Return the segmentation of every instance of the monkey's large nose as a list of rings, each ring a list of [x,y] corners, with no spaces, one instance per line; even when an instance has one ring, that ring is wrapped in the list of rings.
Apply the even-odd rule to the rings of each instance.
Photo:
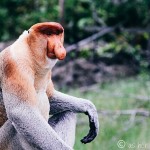
[[[60,60],[63,60],[66,56],[66,51],[64,47],[63,46],[63,45],[58,46],[60,47],[56,46],[53,48],[52,48],[48,46],[48,49],[47,56],[52,59],[56,59],[56,58]]]
[[[60,48],[56,48],[55,47],[54,52],[56,56],[59,60],[63,60],[66,56],[66,51],[64,47],[62,46],[58,47]]]
[[[54,35],[52,35],[48,40],[47,44],[48,56],[49,58],[56,59],[56,58],[60,60],[63,60],[66,56],[66,51],[64,47],[62,42],[58,36]]]

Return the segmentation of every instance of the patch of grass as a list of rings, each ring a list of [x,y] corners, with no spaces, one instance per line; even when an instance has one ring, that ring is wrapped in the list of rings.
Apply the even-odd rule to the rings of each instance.
[[[150,149],[150,143],[149,145],[150,137],[150,119],[145,117],[139,116],[134,117],[127,115],[115,116],[109,116],[99,115],[100,126],[101,126],[99,135],[94,141],[88,144],[84,145],[80,141],[88,132],[89,128],[88,123],[88,119],[83,114],[79,114],[78,120],[84,121],[86,123],[77,125],[77,132],[76,137],[75,150],[115,150],[120,149],[117,145],[118,140],[124,140],[126,144],[124,150],[133,149]],[[116,81],[109,83],[104,84],[100,86],[95,90],[86,92],[81,92],[77,89],[67,91],[69,94],[84,98],[89,99],[95,104],[98,110],[116,110],[139,109],[143,109],[150,110],[150,101],[145,101],[141,99],[139,101],[138,97],[141,96],[144,98],[150,98],[150,78],[148,74],[141,74],[139,76]],[[132,117],[133,117],[135,121],[131,121]]]

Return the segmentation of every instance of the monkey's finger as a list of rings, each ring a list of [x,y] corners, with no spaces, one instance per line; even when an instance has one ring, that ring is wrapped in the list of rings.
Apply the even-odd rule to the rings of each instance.
[[[99,123],[98,116],[95,106],[91,103],[89,103],[89,106],[86,112],[85,111],[86,116],[87,114],[89,118],[89,125],[90,129],[88,134],[86,134],[88,135],[84,137],[81,141],[81,142],[85,144],[90,142],[94,140],[97,135],[99,131]]]
[[[81,142],[85,144],[90,142],[94,140],[97,135],[98,132],[97,131],[94,123],[90,123],[90,130],[87,136],[84,137],[81,141]],[[91,126],[92,126],[92,127],[91,128]]]
[[[93,139],[97,136],[93,134],[92,135],[89,131],[89,134],[82,139],[81,142],[85,144],[87,143],[91,143],[89,142],[93,141]]]

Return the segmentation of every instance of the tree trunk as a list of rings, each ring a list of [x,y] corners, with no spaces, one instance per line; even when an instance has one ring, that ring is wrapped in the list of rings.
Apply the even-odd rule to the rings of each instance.
[[[59,21],[63,26],[65,22],[64,21],[64,4],[65,0],[59,0]]]

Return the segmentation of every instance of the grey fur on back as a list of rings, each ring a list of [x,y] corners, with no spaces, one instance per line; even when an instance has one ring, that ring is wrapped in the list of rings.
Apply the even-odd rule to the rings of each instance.
[[[50,114],[54,115],[49,119],[48,123],[55,131],[60,137],[70,148],[68,147],[66,148],[62,146],[59,146],[53,137],[51,139],[47,139],[41,136],[41,140],[43,140],[47,142],[47,144],[50,144],[52,148],[48,150],[58,150],[57,149],[63,150],[67,150],[71,149],[71,146],[73,148],[74,143],[75,139],[76,119],[76,113],[82,113],[88,112],[91,117],[92,121],[96,126],[96,130],[94,129],[92,129],[94,133],[90,132],[89,133],[92,133],[92,138],[93,138],[97,135],[98,131],[98,122],[97,113],[94,106],[90,101],[78,98],[71,96],[55,91],[53,98],[52,96],[50,101],[51,105],[51,110]],[[43,150],[39,146],[38,148],[38,143],[37,145],[26,143],[24,143],[24,139],[18,132],[14,127],[12,123],[8,120],[0,130],[0,139],[0,143],[1,147],[0,150],[30,150]],[[30,140],[32,144],[32,139],[30,139]],[[88,134],[89,138],[91,136]],[[36,125],[35,123],[35,127],[36,129]],[[39,132],[40,135],[40,131],[36,131]],[[47,150],[47,149],[43,149],[44,150]]]

